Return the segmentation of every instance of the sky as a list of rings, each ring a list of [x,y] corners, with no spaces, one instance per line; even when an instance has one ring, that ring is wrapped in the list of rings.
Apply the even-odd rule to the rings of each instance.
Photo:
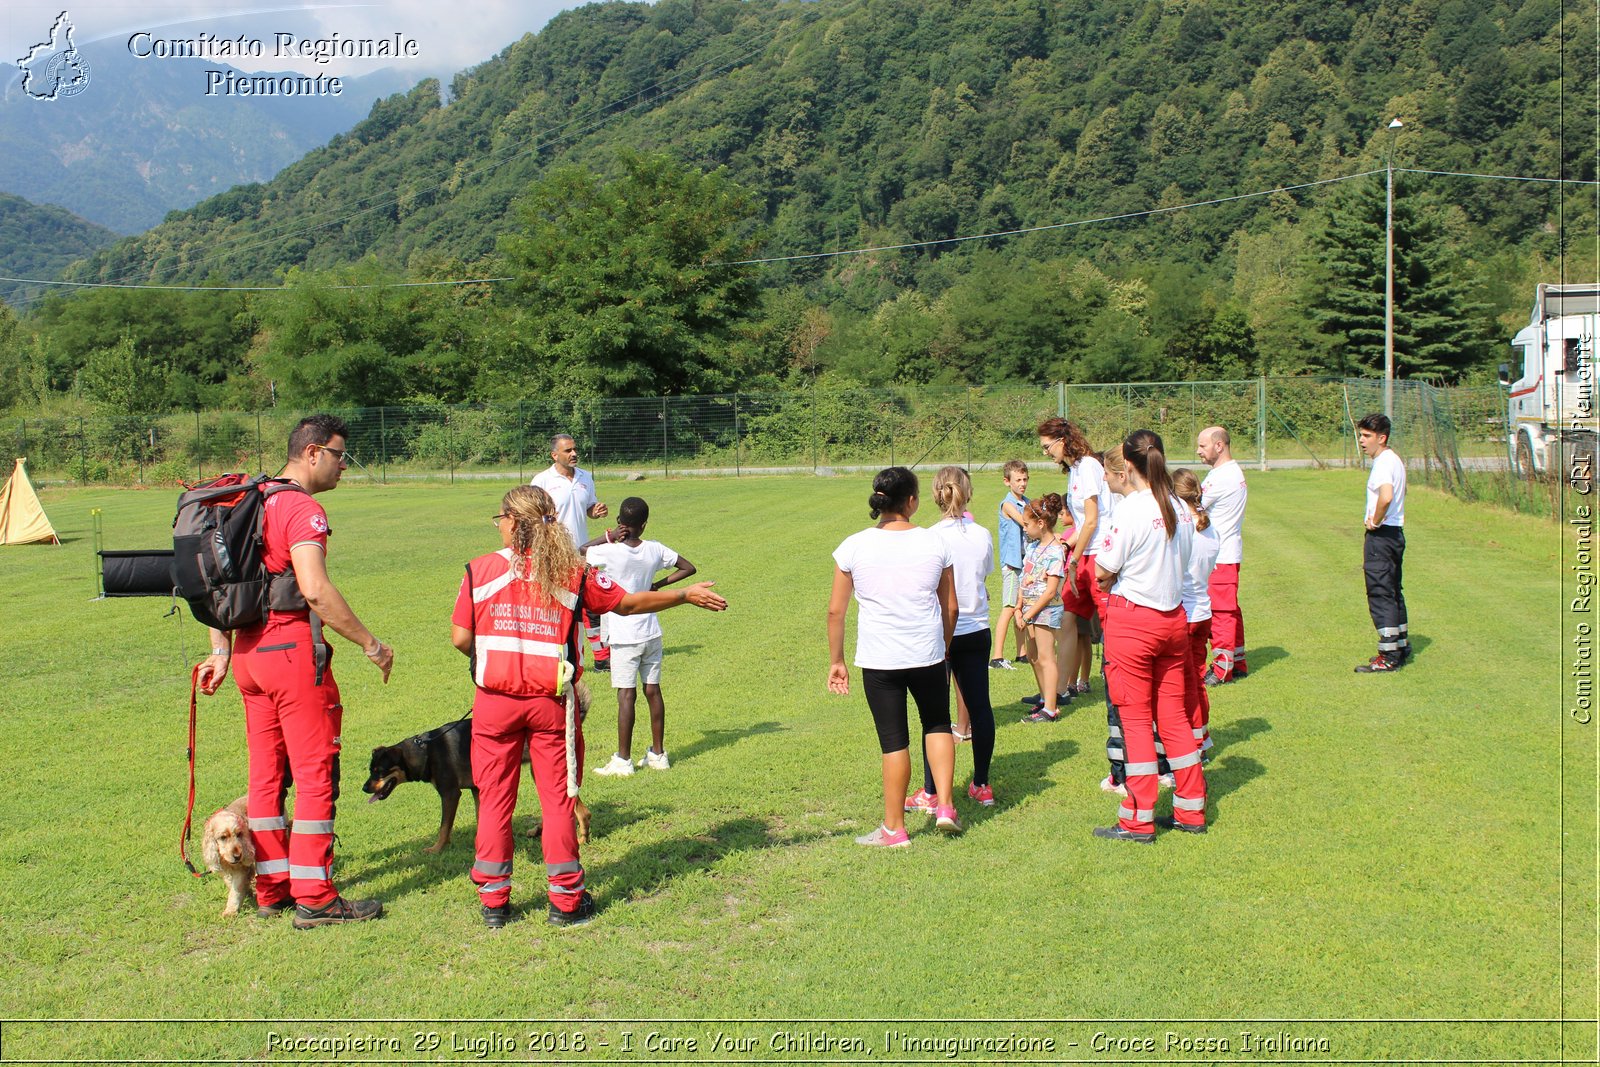
[[[168,2],[72,2],[68,0],[4,0],[0,33],[0,83],[17,80],[15,62],[48,37],[55,20],[65,10],[74,29],[74,44],[156,51],[155,40],[195,40],[202,34],[234,40],[242,35],[261,44],[263,57],[216,56],[217,61],[248,71],[271,70],[354,76],[391,66],[418,75],[449,75],[490,58],[526,33],[538,31],[556,12],[581,5],[577,0],[473,0],[468,4],[443,0],[382,0],[372,3],[278,4],[215,0]],[[414,58],[366,60],[334,58],[324,63],[300,56],[275,54],[278,32],[303,39],[394,39],[396,33],[416,43]],[[151,54],[144,61],[159,62],[159,54]]]

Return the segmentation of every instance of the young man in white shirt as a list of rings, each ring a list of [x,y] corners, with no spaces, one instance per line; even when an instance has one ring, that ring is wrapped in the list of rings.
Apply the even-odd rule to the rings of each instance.
[[[1242,535],[1247,499],[1247,489],[1242,468],[1232,457],[1230,435],[1224,427],[1213,426],[1199,432],[1196,455],[1211,468],[1202,483],[1202,505],[1210,516],[1220,544],[1219,554],[1208,585],[1212,606],[1212,634],[1213,662],[1204,679],[1204,685],[1214,686],[1247,676],[1243,617],[1238,598],[1239,573],[1242,562]]]
[[[550,495],[555,506],[557,518],[570,531],[575,546],[583,546],[588,540],[587,519],[605,517],[608,513],[607,505],[599,501],[592,473],[576,466],[578,455],[574,438],[568,433],[556,433],[550,440],[551,467],[534,476],[529,483],[540,488]],[[594,670],[610,671],[610,653],[601,636],[600,617],[594,613],[585,611],[585,634],[594,656]]]
[[[1369,612],[1378,634],[1378,653],[1370,661],[1355,668],[1356,673],[1385,673],[1398,670],[1410,657],[1407,610],[1402,590],[1402,565],[1405,543],[1403,531],[1406,472],[1404,463],[1388,444],[1392,427],[1389,417],[1375,413],[1367,415],[1357,423],[1359,448],[1372,461],[1366,488],[1364,555],[1365,583]]]

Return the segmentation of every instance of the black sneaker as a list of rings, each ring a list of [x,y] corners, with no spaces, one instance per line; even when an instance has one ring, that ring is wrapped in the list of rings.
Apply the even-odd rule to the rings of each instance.
[[[597,910],[593,898],[587,890],[580,895],[579,905],[575,910],[568,912],[559,910],[552,902],[550,906],[547,921],[550,925],[565,927],[586,924],[594,918]]]
[[[1024,705],[1038,707],[1043,705],[1044,701],[1042,694],[1036,692],[1036,694],[1023,698],[1018,702]]]
[[[1020,654],[1014,658],[1013,663],[1021,663],[1025,664],[1030,662],[1029,657],[1025,654]]]
[[[595,661],[592,670],[599,672],[611,672],[611,665],[609,659],[605,660],[599,660]]]
[[[275,918],[294,909],[295,902],[292,897],[279,902],[270,904],[258,904],[256,917],[263,920]]]
[[[1131,832],[1119,826],[1095,827],[1092,831],[1092,835],[1098,838],[1117,841],[1124,841],[1142,844],[1153,844],[1155,840],[1155,833],[1146,834]]]
[[[383,914],[383,905],[378,899],[350,901],[338,895],[332,901],[318,908],[310,908],[303,904],[297,905],[293,924],[296,929],[308,929],[324,925],[358,922],[378,918]]]
[[[1368,663],[1360,665],[1354,668],[1355,673],[1386,673],[1395,671],[1399,669],[1403,661],[1399,660],[1391,660],[1380,654],[1375,656]]]
[[[1174,830],[1191,834],[1204,834],[1208,832],[1207,826],[1203,824],[1195,825],[1180,823],[1170,816],[1156,816],[1153,821],[1155,825],[1163,829]]]
[[[1221,677],[1214,672],[1207,670],[1203,683],[1204,687],[1217,687],[1226,684],[1227,680]]]
[[[497,906],[491,906],[485,905],[481,906],[481,912],[484,923],[489,929],[501,929],[511,920],[512,912],[509,903]]]
[[[1242,663],[1235,665],[1232,674],[1233,680],[1239,680],[1248,677],[1249,673],[1248,667]]]

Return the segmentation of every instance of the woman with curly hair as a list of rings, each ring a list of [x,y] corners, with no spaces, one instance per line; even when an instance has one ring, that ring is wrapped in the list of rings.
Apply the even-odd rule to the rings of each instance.
[[[472,764],[479,795],[475,861],[470,874],[479,889],[483,920],[490,928],[502,928],[512,915],[509,902],[513,852],[512,819],[518,792],[521,753],[526,744],[543,813],[542,844],[548,879],[549,922],[560,927],[587,922],[596,913],[593,899],[585,888],[574,819],[583,755],[583,738],[572,687],[582,675],[579,630],[584,609],[623,615],[659,611],[687,603],[712,611],[724,611],[727,602],[705,582],[677,590],[628,593],[604,574],[585,567],[548,494],[536,486],[518,486],[506,494],[493,521],[502,542],[501,549],[469,561],[452,618],[452,644],[469,657],[476,689],[472,721]]]
[[[1109,495],[1103,466],[1080,427],[1061,417],[1044,420],[1037,428],[1041,448],[1069,477],[1065,500],[1075,526],[1064,542],[1066,573],[1062,589],[1062,607],[1075,618],[1073,628],[1059,635],[1058,679],[1066,696],[1088,694],[1095,636],[1094,563],[1109,508]]]

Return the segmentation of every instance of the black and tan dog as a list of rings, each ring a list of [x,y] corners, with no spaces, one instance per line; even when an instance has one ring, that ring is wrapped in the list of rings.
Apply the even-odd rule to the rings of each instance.
[[[368,778],[363,787],[371,803],[386,799],[401,782],[428,782],[434,786],[441,799],[441,822],[435,842],[425,852],[438,853],[448,845],[463,789],[470,790],[476,803],[478,795],[471,768],[471,720],[468,716],[392,745],[373,748]],[[578,837],[583,844],[589,841],[590,813],[580,798],[574,798]],[[581,714],[587,711],[588,692],[581,682],[576,689]],[[530,757],[525,747],[521,760],[526,764]],[[539,833],[537,826],[529,835]]]

